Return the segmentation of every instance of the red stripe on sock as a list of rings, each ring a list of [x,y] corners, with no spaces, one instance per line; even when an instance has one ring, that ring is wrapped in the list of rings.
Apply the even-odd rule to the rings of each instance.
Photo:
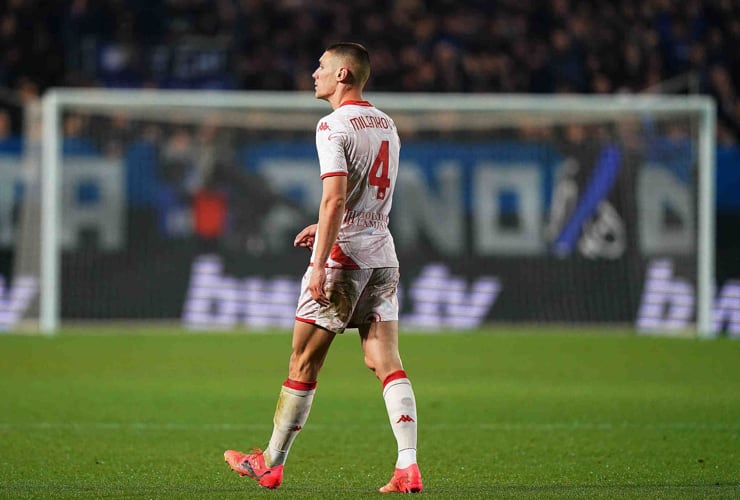
[[[317,385],[317,381],[311,382],[303,382],[290,379],[286,379],[283,386],[296,390],[307,391],[314,390]]]
[[[406,372],[403,370],[398,370],[393,372],[386,377],[383,382],[383,389],[389,383],[395,380],[404,378],[408,378]]]

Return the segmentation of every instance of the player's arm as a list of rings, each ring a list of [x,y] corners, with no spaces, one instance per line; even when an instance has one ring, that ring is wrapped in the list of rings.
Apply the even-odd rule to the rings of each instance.
[[[326,176],[323,180],[323,190],[321,203],[319,209],[319,218],[315,243],[314,256],[312,272],[308,287],[313,299],[323,306],[330,304],[325,292],[326,271],[325,267],[337,238],[344,213],[347,189],[347,175]]]

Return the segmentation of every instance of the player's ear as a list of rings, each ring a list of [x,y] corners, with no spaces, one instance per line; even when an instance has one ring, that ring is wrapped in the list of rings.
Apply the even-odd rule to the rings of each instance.
[[[340,67],[337,71],[337,80],[343,83],[352,83],[352,74],[347,67]]]

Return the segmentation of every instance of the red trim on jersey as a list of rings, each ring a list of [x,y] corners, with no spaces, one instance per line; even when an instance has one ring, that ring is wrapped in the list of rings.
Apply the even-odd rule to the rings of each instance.
[[[348,176],[348,172],[329,172],[320,176],[321,179],[328,178],[326,177],[341,176]]]
[[[350,257],[346,255],[338,244],[334,244],[330,254],[330,258],[341,265],[343,269],[347,269],[358,270],[360,269],[359,265],[353,261]]]
[[[284,382],[283,386],[291,389],[303,391],[307,391],[314,390],[317,385],[317,381],[311,382],[304,382],[293,380],[289,378]]]
[[[387,384],[395,380],[401,379],[408,378],[406,372],[403,370],[398,370],[393,372],[386,377],[383,382],[383,388],[385,388]]]
[[[350,105],[355,105],[359,106],[372,107],[371,103],[365,100],[348,100],[340,104],[340,108],[341,106]]]

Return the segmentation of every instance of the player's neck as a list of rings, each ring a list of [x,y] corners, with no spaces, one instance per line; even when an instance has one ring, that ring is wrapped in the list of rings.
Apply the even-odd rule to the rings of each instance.
[[[352,87],[338,87],[337,90],[328,100],[333,109],[336,109],[346,102],[351,101],[362,101],[364,100],[361,89],[359,89]]]

